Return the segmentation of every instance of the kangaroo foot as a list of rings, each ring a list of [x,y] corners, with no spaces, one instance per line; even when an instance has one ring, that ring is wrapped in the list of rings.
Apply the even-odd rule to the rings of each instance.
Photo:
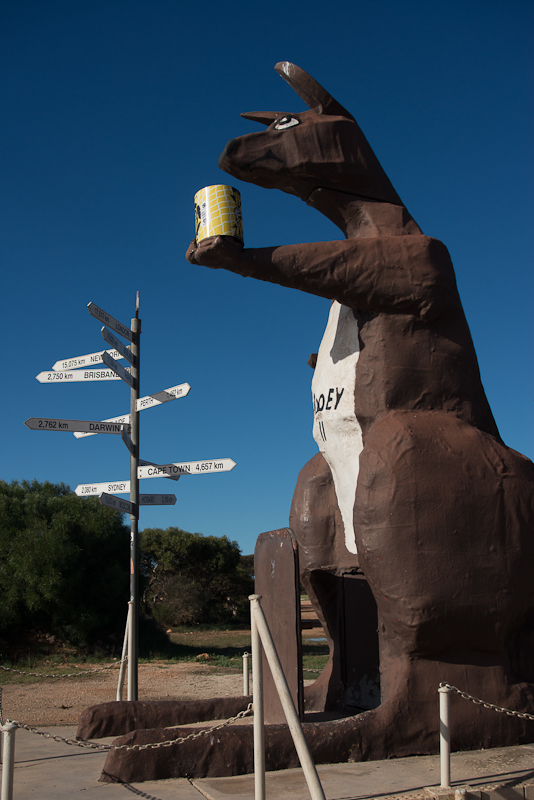
[[[253,697],[236,697],[232,698],[217,698],[186,701],[171,700],[167,701],[119,701],[100,704],[85,709],[80,716],[78,723],[77,738],[82,739],[100,738],[110,736],[118,736],[139,729],[153,729],[208,720],[227,719],[244,710],[251,701]]]

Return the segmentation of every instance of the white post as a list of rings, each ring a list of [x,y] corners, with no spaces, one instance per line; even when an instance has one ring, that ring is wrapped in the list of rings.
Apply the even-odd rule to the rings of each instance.
[[[312,800],[325,800],[324,792],[314,763],[302,730],[302,726],[294,705],[263,611],[260,604],[261,595],[250,595],[253,622],[258,630],[265,653],[294,743],[304,774]],[[253,651],[254,674],[256,669],[255,655]]]
[[[262,645],[254,613],[254,602],[258,602],[261,596],[252,594],[249,598],[251,605],[251,641],[253,672],[253,709],[254,713],[253,722],[254,752],[255,800],[265,800],[266,795],[265,784],[265,760],[264,727],[263,681]]]
[[[440,725],[440,768],[441,788],[450,788],[450,728],[449,705],[449,693],[450,691],[448,687],[439,687],[439,703]]]
[[[132,601],[128,601],[128,609],[127,618],[122,651],[118,682],[116,696],[116,701],[121,701],[123,692],[125,677],[127,660],[128,646],[128,634],[129,630]]]
[[[15,733],[18,727],[16,723],[8,722],[0,728],[3,733],[3,764],[1,790],[1,800],[12,800],[13,796],[13,780],[14,768],[15,746]]]
[[[249,658],[250,654],[246,651],[243,655],[243,693],[246,698],[249,694]]]

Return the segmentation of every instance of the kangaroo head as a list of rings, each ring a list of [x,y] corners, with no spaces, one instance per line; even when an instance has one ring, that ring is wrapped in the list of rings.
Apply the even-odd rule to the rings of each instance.
[[[277,188],[307,201],[316,189],[328,189],[355,195],[372,200],[403,205],[353,116],[347,111],[305,71],[288,62],[280,62],[274,67],[311,109],[301,113],[275,112],[255,112],[241,114],[246,118],[268,125],[266,130],[241,136],[229,141],[219,159],[219,167],[235,177],[266,188]]]

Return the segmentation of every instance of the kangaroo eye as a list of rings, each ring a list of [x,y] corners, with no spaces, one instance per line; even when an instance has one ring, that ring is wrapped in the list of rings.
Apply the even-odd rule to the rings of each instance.
[[[276,130],[281,130],[289,128],[300,124],[300,120],[294,117],[285,116],[276,121],[274,126]]]

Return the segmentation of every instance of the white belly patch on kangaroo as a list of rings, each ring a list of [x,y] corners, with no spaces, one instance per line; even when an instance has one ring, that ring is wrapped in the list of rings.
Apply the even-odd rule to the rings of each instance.
[[[334,301],[331,307],[327,326],[320,346],[312,384],[312,394],[314,410],[313,436],[331,469],[337,499],[345,529],[345,544],[348,552],[357,553],[353,522],[353,514],[359,467],[359,456],[363,446],[361,428],[355,416],[355,384],[356,366],[359,356],[358,323],[351,309]]]

